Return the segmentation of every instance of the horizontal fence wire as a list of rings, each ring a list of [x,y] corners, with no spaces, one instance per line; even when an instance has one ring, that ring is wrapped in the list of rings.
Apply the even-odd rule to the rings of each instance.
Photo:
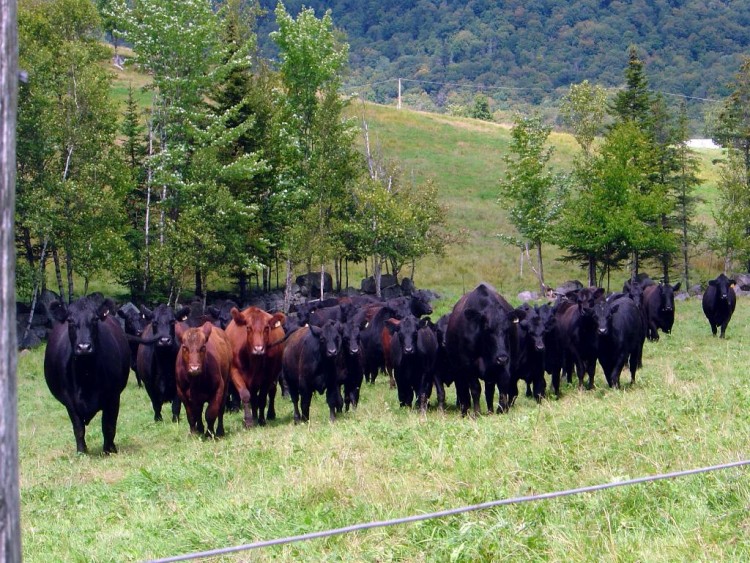
[[[149,563],[167,563],[213,557],[267,547],[328,537],[348,533],[421,521],[455,515],[507,505],[525,503],[605,490],[611,488],[622,487],[651,482],[746,466],[750,464],[750,459],[693,469],[653,475],[637,478],[553,492],[492,501],[440,511],[387,520],[362,523],[339,528],[228,547],[153,560]]]

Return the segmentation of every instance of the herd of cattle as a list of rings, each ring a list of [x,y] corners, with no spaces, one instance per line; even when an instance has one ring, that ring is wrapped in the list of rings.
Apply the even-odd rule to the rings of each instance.
[[[626,282],[622,292],[606,296],[602,288],[580,288],[558,296],[554,303],[513,307],[491,285],[483,283],[460,298],[451,311],[433,324],[427,291],[383,301],[367,296],[343,297],[308,303],[290,315],[249,307],[242,310],[230,300],[218,308],[209,306],[201,317],[192,317],[188,307],[175,311],[166,305],[116,310],[111,299],[82,298],[67,306],[57,301],[50,308],[55,324],[50,334],[44,358],[45,378],[51,392],[66,408],[73,426],[78,453],[86,452],[85,427],[101,410],[104,453],[116,453],[115,436],[120,402],[131,368],[148,393],[156,421],[162,420],[162,405],[170,402],[173,421],[177,421],[183,404],[191,432],[224,435],[223,417],[226,408],[243,408],[246,428],[275,418],[274,402],[278,386],[292,399],[295,423],[309,419],[312,394],[325,393],[331,422],[342,409],[356,408],[363,381],[374,382],[380,372],[388,374],[402,406],[416,405],[425,412],[434,387],[439,409],[445,409],[445,386],[455,384],[457,405],[463,415],[479,412],[482,380],[488,411],[504,412],[515,402],[520,379],[526,383],[526,394],[540,400],[546,395],[546,374],[550,374],[553,391],[559,396],[562,376],[571,384],[575,372],[579,387],[593,387],[596,364],[600,364],[609,387],[619,387],[621,370],[628,365],[632,383],[641,364],[644,339],[659,340],[659,331],[670,333],[674,322],[674,294],[680,284],[672,286],[647,279]],[[724,335],[736,303],[732,280],[722,274],[710,283],[703,295],[703,309],[714,333]]]

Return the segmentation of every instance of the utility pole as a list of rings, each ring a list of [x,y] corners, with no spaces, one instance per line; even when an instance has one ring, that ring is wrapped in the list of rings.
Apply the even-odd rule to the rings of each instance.
[[[14,563],[21,562],[20,507],[18,468],[17,393],[16,373],[17,359],[15,285],[15,248],[14,225],[16,164],[16,124],[18,77],[18,49],[16,7],[16,0],[0,0],[0,561]]]

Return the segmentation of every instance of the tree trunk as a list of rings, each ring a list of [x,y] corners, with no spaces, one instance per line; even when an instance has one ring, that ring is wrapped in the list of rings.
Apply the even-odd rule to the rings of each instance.
[[[247,275],[244,271],[239,273],[238,277],[239,297],[241,303],[239,304],[241,305],[247,301],[247,285],[248,281],[247,279]]]
[[[325,271],[325,267],[322,263],[320,269],[320,296],[319,294],[320,301],[323,301],[324,297],[324,282],[325,278],[324,275]]]
[[[594,255],[589,255],[588,260],[588,283],[589,287],[594,287],[596,284],[596,261]]]
[[[373,265],[374,272],[373,274],[375,282],[375,294],[377,298],[381,298],[381,279],[382,275],[381,268],[381,262],[380,257],[375,257]]]
[[[539,280],[540,286],[540,290],[542,297],[546,292],[546,286],[544,280],[544,275],[542,255],[542,245],[541,241],[537,241],[537,252]]]
[[[58,252],[56,246],[53,246],[52,252],[55,269],[56,278],[60,299],[62,303],[65,303],[65,294],[62,277],[61,270],[60,262]]]
[[[68,304],[73,303],[74,291],[73,267],[71,252],[69,249],[66,249],[65,258],[66,256],[66,274],[68,286]]]
[[[144,298],[147,292],[150,273],[150,220],[151,198],[151,189],[153,178],[153,171],[150,160],[149,161],[147,170],[146,193],[145,220],[144,229],[144,266],[143,289]],[[153,118],[149,122],[148,145],[148,155],[150,158],[153,154]]]
[[[31,307],[28,319],[20,342],[24,342],[32,325],[36,305],[38,296],[41,292],[42,288],[42,279],[48,242],[48,238],[45,237],[39,262],[39,273],[35,282],[32,296]]]
[[[17,379],[15,267],[15,238],[14,229],[16,162],[16,129],[18,74],[18,53],[16,7],[16,0],[0,0],[0,105],[0,327],[0,415],[0,561],[14,563],[21,561],[20,506],[18,467]]]
[[[200,268],[196,267],[195,272],[195,296],[199,297],[203,297],[203,280]]]

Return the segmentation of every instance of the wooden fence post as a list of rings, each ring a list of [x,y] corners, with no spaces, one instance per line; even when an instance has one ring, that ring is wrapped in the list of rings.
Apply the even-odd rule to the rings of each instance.
[[[18,469],[17,396],[16,374],[17,358],[15,284],[15,255],[14,222],[16,165],[16,124],[18,73],[18,57],[16,0],[0,0],[0,562],[21,562],[20,507]]]

